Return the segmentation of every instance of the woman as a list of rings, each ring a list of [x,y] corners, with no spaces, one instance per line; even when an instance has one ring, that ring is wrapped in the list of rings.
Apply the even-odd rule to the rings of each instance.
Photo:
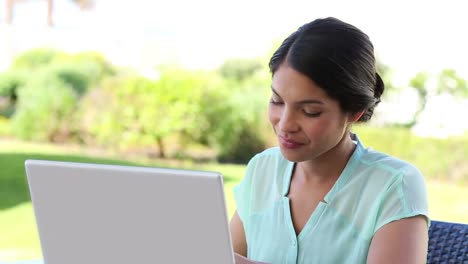
[[[353,123],[369,121],[384,90],[384,85],[376,70],[373,46],[367,35],[355,27],[334,18],[326,18],[313,21],[301,27],[287,38],[273,55],[269,64],[272,75],[272,93],[269,109],[269,119],[279,142],[279,147],[269,149],[257,155],[249,162],[245,177],[235,189],[237,209],[231,221],[231,233],[235,252],[252,260],[273,263],[426,263],[429,222],[424,178],[417,169],[409,163],[365,147],[356,135],[350,132]]]

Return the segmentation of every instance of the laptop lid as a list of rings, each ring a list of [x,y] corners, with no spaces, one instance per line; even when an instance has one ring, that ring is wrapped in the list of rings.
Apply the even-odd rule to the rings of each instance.
[[[27,160],[25,164],[27,177],[40,238],[44,260],[48,264],[68,264],[171,263],[235,263],[230,236],[224,193],[222,175],[215,172],[210,172],[157,168],[91,164],[53,161]]]

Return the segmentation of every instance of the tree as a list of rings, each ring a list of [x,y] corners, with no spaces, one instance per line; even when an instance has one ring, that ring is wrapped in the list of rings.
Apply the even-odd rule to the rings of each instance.
[[[412,121],[404,125],[410,128],[414,126],[418,121],[421,114],[425,109],[427,103],[431,96],[435,96],[443,94],[449,94],[456,98],[468,97],[468,82],[457,74],[454,69],[444,69],[434,77],[435,81],[435,87],[430,87],[431,79],[431,75],[426,72],[419,72],[409,81],[409,86],[415,89],[419,98],[418,108],[413,116]]]
[[[466,80],[460,77],[454,69],[445,69],[439,73],[438,79],[437,92],[439,94],[448,93],[453,95],[456,97],[468,97],[468,84]]]
[[[417,121],[418,121],[421,114],[424,110],[426,106],[428,99],[428,92],[429,74],[425,72],[418,72],[409,82],[409,86],[415,89],[417,93],[419,99],[418,102],[418,107],[416,111],[413,115],[412,120],[403,126],[405,126],[411,128],[416,125]]]
[[[160,78],[156,81],[140,76],[125,76],[120,80],[116,80],[112,83],[104,84],[102,91],[107,95],[103,105],[99,105],[95,115],[88,113],[92,109],[87,106],[82,115],[85,119],[93,118],[85,123],[89,123],[87,130],[91,131],[91,135],[101,144],[123,147],[139,147],[154,146],[159,152],[159,157],[167,157],[166,143],[168,138],[173,138],[185,133],[192,133],[199,124],[198,120],[200,111],[200,97],[205,86],[212,82],[212,78],[200,72],[191,72],[180,69],[165,69],[160,72]]]
[[[142,103],[135,105],[138,109],[135,111],[140,130],[144,136],[148,136],[156,141],[161,158],[166,156],[166,151],[164,141],[169,136],[183,132],[192,130],[197,116],[199,112],[199,104],[202,88],[205,84],[206,80],[197,74],[178,69],[170,69],[162,72],[159,80],[152,85],[148,85],[145,89],[140,91],[138,101]],[[141,105],[146,106],[141,109]]]

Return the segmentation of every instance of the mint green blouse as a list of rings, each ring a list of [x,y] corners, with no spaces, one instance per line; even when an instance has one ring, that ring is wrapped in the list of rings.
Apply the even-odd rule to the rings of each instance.
[[[252,158],[247,167],[245,177],[234,189],[237,211],[243,223],[248,247],[248,258],[253,260],[280,264],[313,263],[366,263],[370,243],[377,230],[389,222],[418,215],[426,216],[429,225],[427,194],[423,176],[415,167],[406,162],[363,146],[357,136],[353,135],[357,145],[351,157],[337,181],[325,197],[324,202],[320,202],[299,234],[296,235],[291,218],[289,198],[287,196],[294,164],[283,157],[278,147],[268,149]]]

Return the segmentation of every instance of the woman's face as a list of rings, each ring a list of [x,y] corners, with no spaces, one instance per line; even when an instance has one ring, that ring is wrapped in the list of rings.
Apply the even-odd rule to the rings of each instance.
[[[306,76],[290,67],[287,63],[283,63],[273,75],[272,86],[272,95],[269,107],[269,119],[278,138],[280,149],[285,158],[291,161],[298,162],[312,160],[333,149],[340,142],[347,131],[347,127],[351,119],[351,115],[342,112],[338,102],[327,95],[324,90],[315,84],[315,82]]]

